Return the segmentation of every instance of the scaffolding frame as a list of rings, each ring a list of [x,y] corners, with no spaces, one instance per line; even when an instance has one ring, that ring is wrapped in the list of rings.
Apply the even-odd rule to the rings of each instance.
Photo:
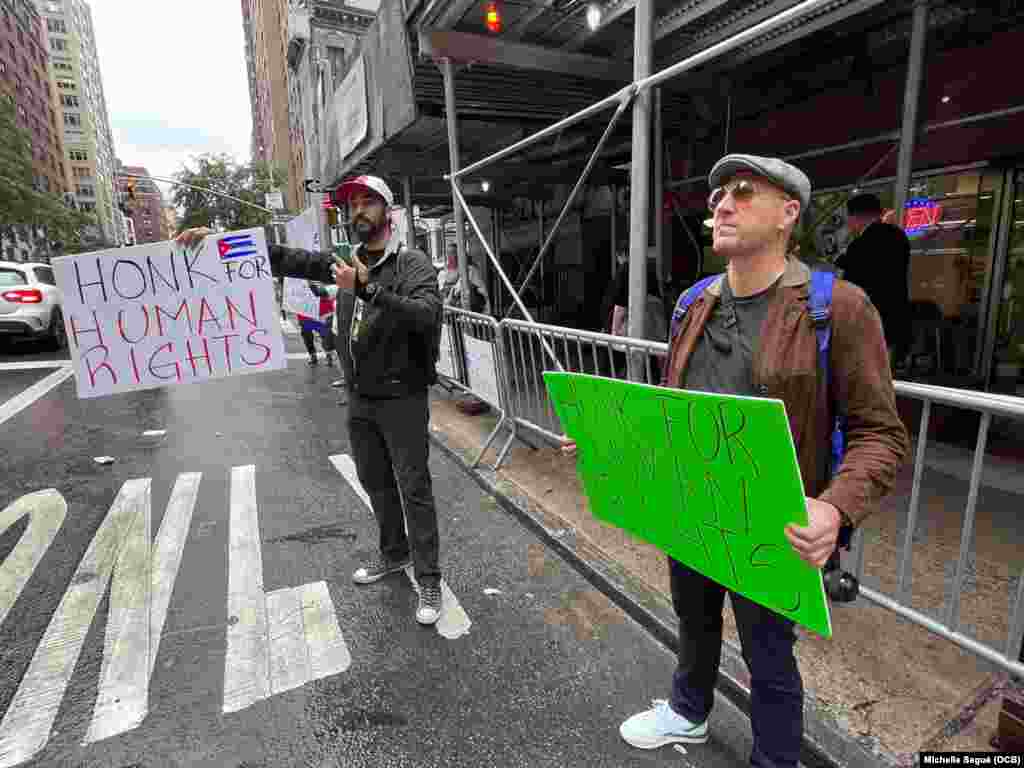
[[[444,57],[439,63],[445,82],[446,103],[452,171],[442,177],[451,184],[454,207],[470,224],[501,281],[510,292],[514,303],[530,323],[536,322],[522,301],[521,293],[549,250],[561,224],[583,186],[615,125],[629,104],[634,104],[633,159],[631,165],[631,183],[634,197],[648,198],[651,166],[649,125],[653,102],[651,89],[790,24],[805,15],[828,7],[835,0],[805,0],[657,72],[648,74],[651,58],[653,11],[653,0],[638,0],[635,7],[637,17],[634,59],[634,81],[605,98],[557,122],[464,167],[460,167],[455,122],[454,73],[451,60]],[[505,273],[497,256],[488,243],[460,188],[460,183],[464,178],[612,107],[616,110],[542,246],[524,282],[517,291]],[[629,307],[643,306],[646,290],[647,229],[646,217],[640,226],[632,225],[629,258]],[[919,61],[908,72],[907,97],[916,99],[919,92],[921,67]],[[901,159],[913,151],[914,125],[907,126],[905,116],[901,139]],[[644,312],[629,312],[629,334],[642,337]],[[459,232],[459,276],[467,274],[466,254]],[[564,370],[553,350],[540,337],[541,345],[559,371]],[[925,14],[928,0],[916,0],[915,11],[918,19]],[[911,45],[912,55],[923,56],[924,45]],[[918,21],[914,28],[915,36],[925,34],[927,28]],[[636,208],[639,200],[631,200],[631,207]],[[657,172],[663,175],[664,169],[659,166]]]

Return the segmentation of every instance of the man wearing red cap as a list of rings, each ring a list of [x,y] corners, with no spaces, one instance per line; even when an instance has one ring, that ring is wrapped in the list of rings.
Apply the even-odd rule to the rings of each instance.
[[[353,572],[354,582],[363,585],[373,583],[412,564],[419,588],[417,622],[434,625],[441,615],[442,606],[437,515],[428,466],[428,387],[436,381],[435,362],[443,309],[435,271],[426,253],[403,246],[388,216],[395,200],[385,181],[375,176],[361,176],[345,181],[335,192],[335,201],[348,205],[350,225],[358,242],[349,263],[334,255],[272,245],[268,246],[272,275],[335,283],[339,287],[336,312],[339,358],[350,397],[347,422],[358,478],[370,496],[380,531],[380,555]],[[201,229],[183,232],[178,241],[190,246],[209,232]]]

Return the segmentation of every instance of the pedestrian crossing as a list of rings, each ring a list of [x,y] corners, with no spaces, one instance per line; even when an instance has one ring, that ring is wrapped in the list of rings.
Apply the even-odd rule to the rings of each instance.
[[[36,756],[48,743],[89,632],[104,596],[110,595],[98,689],[82,744],[98,742],[133,730],[143,723],[149,711],[153,673],[185,548],[189,540],[203,473],[187,472],[177,476],[155,539],[150,535],[153,519],[151,478],[130,479],[123,484],[97,530],[59,602],[0,723],[0,768],[18,765]],[[226,649],[221,713],[235,713],[263,700],[323,678],[344,673],[353,663],[325,580],[265,592],[255,465],[231,467],[230,478]],[[21,496],[0,512],[0,535],[27,515],[28,525],[0,568],[0,625],[4,621],[70,514],[62,494],[51,489]],[[434,629],[446,641],[466,636],[472,623],[447,583],[442,582],[443,612]],[[358,498],[372,511],[370,499],[359,483],[351,457],[342,453],[329,459]],[[411,568],[405,574],[413,589],[418,589]],[[338,574],[346,589],[349,574]],[[375,593],[369,588],[365,599],[372,601]]]

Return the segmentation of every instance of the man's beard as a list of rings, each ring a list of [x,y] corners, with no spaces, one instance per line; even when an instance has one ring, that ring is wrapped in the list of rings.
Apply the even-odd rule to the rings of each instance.
[[[353,229],[358,240],[362,243],[366,244],[376,239],[386,227],[386,219],[375,225],[367,219],[363,218],[359,218],[354,222]]]

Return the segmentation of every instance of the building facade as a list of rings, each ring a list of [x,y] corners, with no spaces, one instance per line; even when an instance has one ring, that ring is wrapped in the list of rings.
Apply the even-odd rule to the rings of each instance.
[[[292,148],[290,173],[301,180],[323,178],[321,142],[324,138],[323,119],[349,60],[361,37],[373,22],[374,12],[337,0],[291,0],[289,7],[287,59],[288,71],[289,131]],[[304,208],[313,203],[313,195],[300,185],[298,191],[298,208]]]
[[[60,134],[68,189],[79,209],[95,214],[97,223],[90,239],[98,245],[120,245],[123,241],[123,227],[119,225],[115,210],[113,143],[99,65],[95,34],[90,7],[85,0],[37,0],[37,6],[46,26],[50,51],[49,80],[58,107],[56,123]]]
[[[14,110],[16,123],[30,135],[34,180],[37,189],[57,195],[67,191],[60,135],[57,125],[57,112],[54,107],[52,90],[47,72],[47,37],[43,21],[31,0],[0,0],[3,18],[0,22],[0,97],[10,103]],[[22,227],[11,239],[0,242],[0,259],[27,260],[37,251],[37,234]]]
[[[165,241],[170,237],[163,196],[159,188],[149,178],[133,178],[137,176],[147,177],[151,175],[145,167],[137,166],[120,166],[116,181],[117,192],[132,223],[130,230],[134,236],[133,245]]]
[[[165,227],[165,231],[168,239],[175,236],[178,230],[178,216],[177,211],[173,205],[169,203],[165,203],[163,207],[163,219]]]
[[[255,57],[253,19],[253,0],[241,0],[242,9],[245,56],[247,71],[247,79],[251,112],[251,137],[250,154],[253,159],[258,157],[259,138],[258,131],[258,95],[256,83]]]
[[[266,163],[277,172],[290,177],[280,185],[286,210],[296,210],[302,181],[291,177],[292,153],[289,131],[288,100],[285,47],[287,24],[287,0],[242,0],[243,22],[246,28],[247,56],[251,56],[250,96],[252,100],[254,149],[253,160]]]

